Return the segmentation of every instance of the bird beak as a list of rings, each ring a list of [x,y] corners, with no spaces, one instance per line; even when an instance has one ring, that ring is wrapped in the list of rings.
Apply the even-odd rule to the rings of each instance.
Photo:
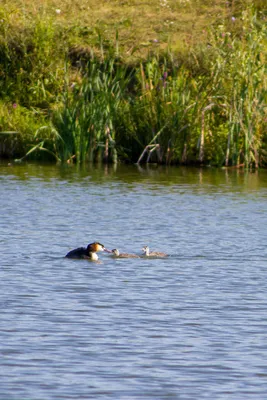
[[[112,250],[110,250],[106,248],[103,249],[105,252],[112,253]]]

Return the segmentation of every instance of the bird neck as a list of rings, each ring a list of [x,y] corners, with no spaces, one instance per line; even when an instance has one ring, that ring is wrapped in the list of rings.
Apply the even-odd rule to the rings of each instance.
[[[96,261],[98,260],[98,257],[96,253],[94,252],[89,252],[89,256],[91,260]]]

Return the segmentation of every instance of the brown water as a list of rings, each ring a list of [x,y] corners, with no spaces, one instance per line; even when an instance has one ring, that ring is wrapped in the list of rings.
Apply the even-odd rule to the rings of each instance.
[[[267,214],[267,172],[250,173],[234,170],[225,170],[153,167],[140,169],[135,166],[78,169],[74,166],[35,165],[26,164],[9,166],[3,162],[0,166],[0,246],[1,250],[0,277],[1,314],[0,319],[0,398],[4,400],[95,399],[265,399],[267,391],[267,261],[266,238]],[[140,254],[143,245],[148,244],[152,250],[166,251],[171,255],[166,259],[114,259],[100,252],[100,263],[63,258],[70,249],[85,245],[97,239],[107,247]]]

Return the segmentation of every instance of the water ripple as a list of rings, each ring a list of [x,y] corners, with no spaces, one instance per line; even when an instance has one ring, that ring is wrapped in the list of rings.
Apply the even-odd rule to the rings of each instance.
[[[222,172],[175,169],[152,171],[131,169],[112,171],[77,171],[46,166],[38,168],[23,166],[4,169],[1,178],[1,253],[0,286],[1,315],[0,342],[0,398],[12,400],[25,399],[112,399],[129,400],[178,398],[182,400],[201,399],[265,399],[267,388],[266,380],[267,276],[266,225],[267,219],[266,202],[267,174],[248,176]],[[167,251],[170,256],[166,259],[114,259],[107,254],[100,253],[100,263],[67,259],[63,256],[72,248],[87,244],[94,240],[100,240],[105,246],[139,254],[146,243],[153,249]]]

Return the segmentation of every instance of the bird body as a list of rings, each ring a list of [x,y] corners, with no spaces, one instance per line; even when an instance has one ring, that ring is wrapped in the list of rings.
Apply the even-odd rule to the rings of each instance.
[[[86,247],[80,247],[76,249],[70,251],[65,257],[75,259],[88,259],[93,261],[97,261],[98,257],[97,252],[104,251],[110,252],[103,245],[97,242],[95,242],[90,244],[85,248]]]
[[[113,249],[112,252],[114,257],[117,258],[141,258],[138,255],[125,253],[120,253],[118,249]]]
[[[79,247],[79,248],[69,251],[65,257],[70,258],[79,258],[83,259],[84,258],[88,258],[88,252],[86,247]]]
[[[144,256],[149,257],[156,257],[154,258],[158,257],[159,258],[168,257],[168,255],[166,253],[162,252],[150,252],[150,250],[148,246],[144,246],[142,249],[143,253]]]

